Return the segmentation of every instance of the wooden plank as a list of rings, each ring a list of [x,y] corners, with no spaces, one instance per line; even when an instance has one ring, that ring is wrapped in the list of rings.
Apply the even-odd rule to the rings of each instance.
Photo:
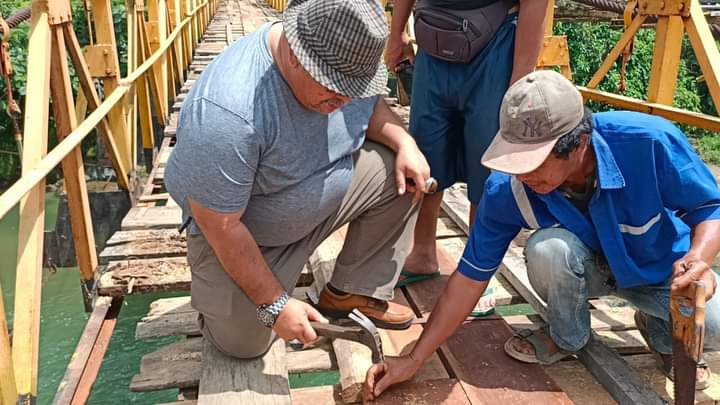
[[[201,375],[203,338],[197,337],[177,342],[143,356],[140,366],[140,373],[134,376],[130,385],[130,390],[135,392],[152,391],[174,388],[183,389],[198,386]],[[334,365],[329,351],[329,344],[298,351],[287,351],[287,368],[289,373],[308,373],[331,370]]]
[[[165,259],[143,259],[119,261],[115,261],[108,263],[106,271],[102,274],[98,283],[98,295],[122,296],[134,293],[144,293],[166,291],[187,291],[190,287],[190,272],[185,258],[169,258]]]
[[[241,404],[290,404],[290,391],[288,383],[288,374],[286,366],[286,353],[283,340],[277,340],[263,357],[251,360],[239,360],[228,357],[219,352],[213,345],[205,341],[203,347],[203,363],[198,402],[199,405],[226,404],[234,403]]]
[[[423,329],[422,325],[416,324],[405,330],[395,330],[379,329],[383,347],[384,354],[387,356],[397,356],[406,355],[410,353],[415,345]],[[449,374],[437,353],[433,353],[431,357],[425,361],[421,367],[410,381],[418,381],[445,379],[449,378]],[[400,289],[396,289],[393,302],[403,305],[410,306],[410,304]]]
[[[90,316],[79,341],[58,387],[53,403],[56,404],[65,404],[70,403],[74,395],[79,382],[95,343],[99,334],[106,315],[112,303],[112,298],[106,297],[99,297],[95,303],[93,311]]]
[[[290,393],[293,405],[328,405],[343,404],[340,394],[340,390],[338,386],[318,386],[320,387],[296,388],[290,390]]]
[[[451,404],[453,405],[472,404],[463,389],[462,383],[455,379],[441,379],[437,380],[429,380],[418,382],[406,382],[390,388],[376,400],[368,403],[380,405],[397,405],[401,404],[405,405],[426,404]]]
[[[576,360],[570,360],[568,361],[561,361],[549,366],[544,366],[545,372],[550,376],[575,404],[610,405],[618,404],[604,388],[589,372],[582,363]]]
[[[70,405],[82,405],[86,404],[103,362],[104,356],[109,346],[112,335],[117,322],[117,318],[122,307],[123,299],[114,298],[110,308],[107,313],[93,344],[84,369],[80,378]]]
[[[142,229],[144,230],[116,231],[105,244],[107,246],[113,246],[132,243],[137,243],[153,241],[172,242],[182,242],[186,241],[186,233],[179,234],[176,229],[164,229],[152,230]]]
[[[175,232],[176,237],[171,239],[166,239],[144,240],[106,246],[101,253],[99,257],[100,263],[105,264],[109,262],[131,258],[136,259],[143,259],[169,257],[178,257],[185,256],[187,252],[186,239]]]
[[[336,356],[340,377],[341,396],[344,402],[349,403],[359,402],[361,399],[362,388],[367,371],[372,366],[371,353],[371,349],[362,344],[355,342],[342,339],[334,339],[332,343],[334,352]]]
[[[175,228],[179,228],[182,222],[182,210],[178,207],[135,207],[131,209],[123,220],[121,226],[123,230],[150,229]]]
[[[503,347],[506,341],[513,333],[511,328],[501,319],[467,322],[456,331],[441,348],[441,350],[455,374],[461,382],[465,391],[473,404],[486,403],[516,403],[571,404],[572,402],[568,397],[546,373],[540,365],[519,363],[505,354]]]
[[[652,385],[655,390],[665,399],[672,402],[673,398],[673,384],[660,370],[659,361],[655,355],[649,354],[644,354],[640,355],[626,356],[622,358],[635,369],[636,369],[645,381]],[[702,391],[696,391],[695,404],[717,404],[720,400],[720,376],[713,372],[710,382],[710,386],[706,389]],[[716,370],[720,369],[720,352],[704,352],[703,357],[708,364],[711,370]]]

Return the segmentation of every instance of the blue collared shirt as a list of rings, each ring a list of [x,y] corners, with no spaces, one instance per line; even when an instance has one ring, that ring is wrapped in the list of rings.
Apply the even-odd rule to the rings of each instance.
[[[627,288],[664,282],[671,274],[673,262],[685,255],[690,246],[690,230],[705,220],[720,219],[720,191],[712,174],[689,144],[681,130],[662,118],[635,112],[618,111],[594,114],[594,127],[591,144],[595,153],[597,168],[597,188],[589,204],[589,216],[584,215],[557,190],[543,195],[534,192],[511,175],[495,172],[488,178],[483,196],[478,206],[477,217],[457,270],[474,280],[489,280],[497,269],[510,243],[522,228],[535,229],[561,226],[574,233],[593,250],[604,252],[619,288]]]

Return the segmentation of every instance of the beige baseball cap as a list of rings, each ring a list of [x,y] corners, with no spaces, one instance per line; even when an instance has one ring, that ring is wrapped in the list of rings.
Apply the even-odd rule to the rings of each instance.
[[[511,174],[521,174],[528,173],[536,169],[545,161],[559,138],[574,129],[582,120],[584,113],[583,99],[580,93],[572,83],[560,74],[550,70],[541,70],[529,74],[519,80],[508,89],[503,99],[499,119],[500,128],[493,141],[482,157],[482,164],[491,169]]]

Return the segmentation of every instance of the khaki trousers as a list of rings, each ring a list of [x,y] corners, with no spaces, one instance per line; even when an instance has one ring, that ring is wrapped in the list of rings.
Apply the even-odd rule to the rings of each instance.
[[[289,293],[293,290],[304,266],[318,245],[336,230],[349,222],[348,231],[343,248],[338,257],[331,281],[334,286],[347,292],[387,300],[392,299],[395,285],[410,249],[419,204],[412,205],[412,195],[398,196],[394,178],[394,153],[384,146],[367,141],[362,149],[353,155],[354,169],[351,184],[338,210],[302,239],[290,245],[278,247],[260,247],[264,258],[274,275]],[[191,235],[188,239],[188,260],[192,275],[191,294],[193,307],[200,312],[200,323],[204,336],[225,354],[240,358],[253,358],[264,354],[274,339],[272,330],[260,324],[256,317],[256,306],[225,272],[214,251],[202,235]]]

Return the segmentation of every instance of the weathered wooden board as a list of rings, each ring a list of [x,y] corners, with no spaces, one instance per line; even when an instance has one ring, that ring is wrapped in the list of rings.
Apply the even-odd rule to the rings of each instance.
[[[118,231],[113,234],[110,239],[106,242],[105,246],[112,246],[137,242],[158,241],[165,242],[186,241],[186,237],[185,233],[179,234],[176,229],[161,229],[157,230],[144,230]]]
[[[561,361],[549,366],[543,366],[546,372],[568,396],[574,403],[580,405],[584,404],[601,405],[615,405],[617,403],[610,395],[601,384],[596,381],[583,364],[576,360]]]
[[[438,404],[459,405],[476,403],[469,400],[465,392],[461,383],[455,379],[441,379],[437,380],[428,380],[417,382],[405,382],[389,389],[376,400],[368,403],[380,405],[403,405]],[[492,402],[486,402],[485,403],[492,404]]]
[[[639,372],[643,379],[649,383],[663,398],[669,401],[673,401],[673,383],[660,372],[659,360],[654,355],[648,354],[625,356],[622,358],[635,369]],[[720,403],[720,375],[713,373],[710,381],[710,385],[706,390],[700,391],[696,391],[696,404],[716,404]],[[703,356],[712,371],[720,370],[720,352],[705,352]]]
[[[540,365],[519,363],[505,354],[503,347],[506,341],[513,333],[511,328],[502,320],[485,320],[464,323],[442,347],[442,351],[455,374],[461,382],[472,403],[531,403],[554,404],[572,404],[571,400],[547,374]]]
[[[283,341],[277,340],[263,357],[251,360],[240,360],[231,358],[222,354],[209,342],[205,341],[203,347],[203,364],[199,390],[198,405],[251,404],[290,404],[290,391],[288,383],[288,373],[286,365],[286,352]]]
[[[366,346],[356,342],[342,339],[334,339],[332,342],[334,352],[336,356],[340,378],[341,396],[344,402],[349,403],[359,402],[361,399],[362,388],[367,370],[371,367],[372,363],[371,358],[371,350]]]
[[[177,342],[143,356],[140,366],[140,373],[133,377],[130,387],[131,391],[153,391],[174,388],[184,389],[198,386],[201,375],[203,338],[197,337]],[[289,373],[308,373],[331,370],[335,367],[330,352],[330,346],[327,342],[322,345],[299,351],[293,351],[288,348],[287,359],[287,369]]]
[[[331,405],[342,404],[342,400],[340,394],[340,390],[339,386],[319,386],[317,387],[299,388],[291,389],[290,393],[293,405]]]
[[[176,257],[185,256],[187,252],[186,237],[183,235],[178,234],[176,230],[169,230],[162,238],[150,239],[151,238],[140,239],[123,243],[115,243],[105,247],[98,257],[100,263],[104,264],[114,260],[141,259]]]
[[[99,295],[120,296],[132,294],[167,291],[189,291],[191,275],[185,258],[168,258],[166,259],[146,259],[115,261],[108,263],[106,270],[101,276],[98,282],[98,291]]]
[[[168,228],[179,228],[182,222],[182,213],[180,207],[135,207],[131,209],[123,220],[121,226],[123,230],[157,229]]]

